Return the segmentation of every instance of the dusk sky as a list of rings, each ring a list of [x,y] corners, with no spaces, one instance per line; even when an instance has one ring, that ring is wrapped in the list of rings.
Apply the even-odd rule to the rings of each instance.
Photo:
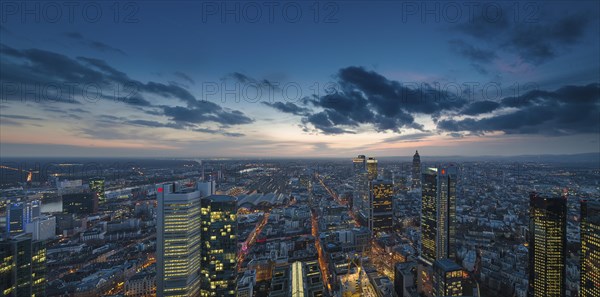
[[[208,157],[295,157],[408,156],[418,149],[421,155],[504,155],[592,153],[600,151],[600,2],[406,2],[375,1],[325,2],[205,2],[179,1],[177,6],[165,1],[137,2],[89,2],[73,6],[60,2],[29,3],[2,1],[0,18],[0,147],[2,156]]]

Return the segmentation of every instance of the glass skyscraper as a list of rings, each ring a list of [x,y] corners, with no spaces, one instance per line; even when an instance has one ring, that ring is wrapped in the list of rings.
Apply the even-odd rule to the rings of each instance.
[[[158,211],[157,218],[157,296],[199,296],[200,290],[200,249],[201,245],[200,204],[203,192],[194,188],[177,189],[176,184],[165,184],[157,188]]]
[[[378,175],[378,162],[375,158],[371,157],[369,157],[366,161],[366,166],[368,173],[368,177],[370,181],[375,180],[377,179]]]
[[[384,232],[389,233],[393,231],[393,214],[392,203],[394,192],[392,181],[385,181],[379,180],[371,182],[371,204],[370,208],[371,212],[369,226],[373,235],[376,235],[380,232]]]
[[[25,224],[27,223],[26,218],[26,213],[25,204],[22,202],[17,202],[15,203],[10,203],[6,212],[7,215],[6,220],[6,225],[7,229],[6,232],[6,236],[12,236],[20,234],[24,232],[25,228]]]
[[[421,259],[430,265],[436,260],[446,258],[455,259],[456,225],[456,183],[457,179],[456,168],[452,167],[427,168],[422,172],[422,194],[421,217]]]
[[[369,191],[368,187],[368,174],[366,170],[366,159],[364,155],[359,155],[358,157],[353,159],[353,184],[354,188],[353,199],[353,211],[357,213],[366,207],[366,203],[368,200]]]
[[[587,201],[583,200],[581,203],[581,270],[580,297],[600,297],[600,201]]]
[[[1,296],[45,296],[46,278],[46,248],[44,242],[33,240],[30,234],[22,234],[9,239],[0,241],[0,291],[4,294]]]
[[[433,296],[463,296],[463,268],[450,259],[441,259],[435,261],[433,265]]]
[[[418,152],[419,151],[416,151],[413,157],[412,168],[412,181],[411,188],[413,189],[417,189],[421,187],[421,169],[420,156]]]
[[[566,284],[566,225],[567,205],[566,197],[547,198],[535,193],[530,193],[530,200],[529,248],[529,283],[528,296],[533,297],[560,297],[565,296]]]
[[[105,187],[105,180],[102,178],[94,178],[89,181],[89,187],[92,192],[96,193],[96,194],[98,198],[98,203],[101,207],[106,202]]]
[[[237,273],[237,198],[229,195],[212,195],[202,199],[201,204],[201,236],[202,240],[201,257],[201,296],[236,296]]]

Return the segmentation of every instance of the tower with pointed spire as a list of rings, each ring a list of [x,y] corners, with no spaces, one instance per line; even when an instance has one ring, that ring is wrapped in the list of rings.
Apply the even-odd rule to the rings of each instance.
[[[412,186],[411,186],[413,190],[421,187],[421,169],[420,156],[417,149],[413,157],[412,170]]]

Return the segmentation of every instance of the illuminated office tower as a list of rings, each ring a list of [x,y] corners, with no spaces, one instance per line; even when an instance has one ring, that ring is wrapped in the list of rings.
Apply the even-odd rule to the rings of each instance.
[[[237,274],[237,222],[236,218],[237,210],[237,198],[229,195],[212,195],[201,199],[201,234],[202,240],[201,247],[201,292],[200,296],[236,296]]]
[[[366,170],[366,159],[364,155],[359,155],[358,157],[353,159],[353,183],[354,187],[353,200],[353,212],[357,213],[366,206],[365,203],[368,199],[368,174]]]
[[[7,226],[6,235],[8,236],[12,236],[20,234],[25,231],[26,218],[26,214],[25,205],[23,202],[19,202],[15,203],[10,203],[6,212],[6,228]]]
[[[457,179],[455,167],[442,167],[438,168],[429,168],[425,169],[422,175],[421,235],[421,259],[430,265],[436,260],[446,258],[455,259],[456,225],[456,181]]]
[[[157,216],[157,296],[199,296],[200,288],[200,250],[201,242],[200,217],[202,192],[195,188],[180,188],[175,184],[165,184],[157,188],[158,211]]]
[[[369,223],[369,227],[373,236],[374,236],[381,232],[391,233],[393,225],[393,214],[392,203],[394,191],[392,181],[386,181],[379,180],[371,182],[371,204],[370,209],[371,213]]]
[[[106,201],[105,188],[105,180],[102,178],[94,178],[89,181],[89,187],[92,192],[96,193],[96,194],[98,198],[98,203],[100,206],[104,205]]]
[[[0,242],[0,291],[4,294],[1,296],[33,296],[45,296],[46,276],[46,249],[43,241],[36,241],[32,239],[30,234],[22,234]]]
[[[413,157],[412,168],[412,189],[417,189],[421,187],[421,167],[420,156],[418,152],[419,151],[416,151]]]
[[[581,269],[580,297],[600,297],[600,201],[587,201],[583,200],[581,203]]]
[[[290,268],[290,282],[291,282],[288,296],[295,297],[324,296],[324,286],[322,281],[322,277],[318,262],[319,261],[313,260],[314,261],[301,262],[299,261],[293,262]]]
[[[435,261],[433,265],[433,296],[463,296],[463,271],[461,267],[453,261],[449,259],[441,259]]]
[[[378,173],[378,164],[377,166],[378,161],[375,159],[371,157],[369,157],[366,161],[366,166],[368,173],[368,177],[370,181],[375,180],[377,179]]]
[[[77,193],[62,194],[63,213],[69,214],[88,215],[92,214],[97,213],[98,209],[98,196],[93,192],[89,192]]]
[[[530,200],[529,249],[529,286],[528,295],[531,297],[560,297],[565,296],[566,288],[566,267],[565,263],[566,257],[566,223],[567,205],[566,197],[545,198],[535,193],[530,193]]]

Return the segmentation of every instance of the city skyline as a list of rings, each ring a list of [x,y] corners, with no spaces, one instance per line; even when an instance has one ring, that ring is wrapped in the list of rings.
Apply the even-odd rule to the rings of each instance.
[[[123,297],[600,297],[600,0],[571,1],[235,1],[32,1],[4,0],[0,2],[0,292],[2,296],[63,297],[117,296]]]
[[[379,3],[372,5],[356,1],[315,3],[292,2],[271,8],[265,3],[186,3],[187,7],[163,7],[161,3],[99,4],[73,7],[7,3],[1,25],[1,146],[3,156],[156,157],[271,157],[317,157],[354,156],[360,153],[378,157],[405,155],[417,149],[428,155],[518,155],[591,153],[600,150],[598,119],[600,82],[597,2],[579,2],[575,5],[558,2],[454,4],[421,2]],[[58,18],[47,11],[53,9],[63,10]],[[103,13],[97,17],[90,13],[94,8]],[[346,51],[348,42],[355,46]]]

